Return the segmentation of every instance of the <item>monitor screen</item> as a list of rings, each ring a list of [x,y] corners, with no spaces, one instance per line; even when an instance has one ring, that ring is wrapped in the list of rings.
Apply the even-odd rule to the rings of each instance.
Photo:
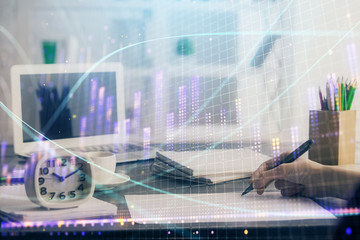
[[[116,131],[117,126],[116,81],[116,72],[91,72],[79,85],[78,81],[84,73],[66,73],[44,74],[31,74],[21,75],[21,95],[22,117],[23,121],[34,129],[52,140],[79,137],[94,136],[112,134]],[[23,142],[29,142],[42,140],[44,138],[34,138],[34,135],[24,130],[29,128],[23,127]],[[38,136],[32,129],[28,130]]]

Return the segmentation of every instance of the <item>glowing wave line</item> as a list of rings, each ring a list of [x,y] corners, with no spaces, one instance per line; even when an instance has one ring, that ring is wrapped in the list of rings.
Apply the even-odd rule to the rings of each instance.
[[[237,71],[256,47],[261,43],[262,39],[259,39],[259,40],[243,59],[235,68],[229,75],[212,94],[192,116],[185,122],[185,126],[189,125],[205,108],[212,100],[221,90],[228,82],[230,79]],[[280,13],[280,14],[274,22],[269,26],[269,30],[265,31],[264,34],[265,35],[271,32],[270,28],[271,29],[288,9],[291,5],[293,1],[292,1],[288,3],[288,4]],[[191,158],[187,161],[185,163],[191,162],[193,158],[203,155],[207,150],[212,149],[216,146],[218,145],[218,144],[212,146]],[[160,176],[164,175],[169,172],[173,170],[171,169],[164,171],[164,173],[160,174],[157,175]],[[174,136],[180,135],[181,131],[182,130],[177,130],[174,134]],[[156,176],[152,177],[147,178],[150,180],[156,177]],[[197,36],[201,36],[203,34],[196,34],[196,35]],[[181,35],[184,36],[196,36],[192,35]],[[161,144],[160,147],[164,146],[166,144]],[[106,56],[103,58],[107,58],[110,54]],[[101,58],[99,61],[103,61]],[[166,37],[169,38],[174,38],[172,37]]]
[[[23,123],[24,124],[29,128],[40,135],[53,144],[72,155],[73,155],[86,162],[104,171],[117,177],[119,177],[123,179],[128,179],[126,178],[100,166],[94,163],[87,160],[80,156],[65,148],[48,138],[42,134],[25,122],[23,121],[17,116],[13,113],[0,101],[0,106],[9,116],[11,118],[17,122],[19,124]],[[156,188],[152,187],[141,182],[130,179],[129,181],[135,184],[161,193],[164,194],[170,195],[177,198],[184,199],[190,201],[199,202],[197,203],[206,204],[211,206],[220,207],[225,209],[238,210],[244,210],[241,208],[231,207],[220,204],[215,204],[187,197],[185,197],[181,195]]]
[[[103,57],[95,63],[81,76],[77,82],[72,88],[69,93],[62,102],[51,118],[49,119],[48,123],[50,127],[57,118],[62,110],[65,108],[67,103],[69,99],[75,92],[81,84],[89,74],[91,72],[99,65],[107,59],[116,54],[130,48],[147,43],[177,38],[188,37],[209,36],[213,36],[215,33],[201,33],[197,34],[191,34],[175,36],[171,36],[153,39],[139,42],[119,49],[114,51]],[[221,90],[230,79],[236,72],[239,68],[245,61],[252,51],[254,51],[257,46],[261,43],[262,39],[260,39],[237,66],[223,82],[215,91],[205,103],[193,114],[191,118],[184,123],[186,127],[195,117],[199,115],[199,114],[212,100]],[[292,4],[295,0],[291,0],[287,5],[280,13],[279,15],[269,27],[269,30],[265,31],[264,34],[265,35],[271,32],[271,28],[276,24],[281,17],[288,9]],[[181,131],[177,131],[173,136],[177,136]],[[217,33],[221,35],[226,35],[223,33]]]
[[[49,121],[53,123],[60,113],[65,107],[69,98],[70,98],[89,74],[99,65],[104,61],[114,55],[129,48],[137,46],[143,44],[151,42],[170,39],[183,37],[200,36],[206,36],[203,34],[187,34],[189,35],[172,36],[154,39],[139,42],[125,47],[117,50],[103,57],[97,62],[90,67],[79,79],[70,91],[66,98],[62,102],[57,110]],[[156,188],[150,186],[134,180],[130,180],[130,181],[141,186],[166,194],[179,198],[185,199],[190,201],[194,201],[200,203],[223,208],[228,209],[236,209],[241,210],[241,208],[237,208],[225,206],[221,204],[215,204],[182,196]],[[223,81],[223,82],[212,95],[209,100],[204,103],[185,124],[187,125],[201,112],[220,91],[234,74],[235,74],[238,68],[245,62],[245,58],[250,54],[251,50],[247,55],[238,65],[235,69],[226,80]],[[22,122],[28,127],[50,142],[67,152],[76,156],[88,163],[88,161],[66,149],[37,131],[28,124],[23,121],[17,116],[10,111],[1,101],[0,106],[12,118],[11,116],[16,116],[17,119]],[[292,0],[281,12],[277,19],[270,25],[269,29],[273,27],[284,13],[290,6],[294,0]],[[105,171],[118,177],[122,177],[114,173],[95,164],[91,163],[93,165]],[[263,40],[259,40],[252,49],[253,49]],[[268,33],[271,31],[269,30],[264,33]],[[215,35],[213,33],[208,35]],[[223,33],[220,34],[224,35]]]
[[[7,39],[15,46],[15,48],[19,54],[22,59],[23,62],[26,63],[30,63],[29,57],[27,55],[24,50],[19,43],[14,37],[6,28],[1,25],[0,26],[0,32],[4,34]]]
[[[229,134],[223,138],[206,149],[193,156],[187,161],[184,162],[184,164],[191,162],[193,159],[199,157],[203,155],[209,150],[214,149],[214,148],[228,139],[244,127],[251,123],[254,120],[258,117],[266,110],[282,97],[285,93],[295,86],[300,80],[320,62],[328,55],[328,51],[333,49],[339,45],[354,29],[360,25],[360,21],[351,28],[328,50],[317,60],[302,74],[291,84],[281,93],[262,109],[247,121],[244,125],[237,128]]]
[[[132,47],[151,42],[170,39],[184,37],[198,36],[221,35],[225,35],[228,33],[214,33],[192,34],[176,36],[172,36],[148,40],[139,42],[125,47],[117,50],[107,55],[102,58],[88,69],[86,73],[83,74],[71,90],[68,95],[63,101],[53,116],[56,114],[59,115],[59,113],[66,105],[68,100],[93,69],[95,69],[99,64],[117,53],[118,53]],[[215,204],[182,196],[156,188],[150,186],[134,180],[130,179],[130,181],[138,185],[166,194],[179,198],[200,203],[223,208],[226,209],[238,210],[242,210],[242,208],[231,207],[220,204]],[[277,97],[273,100],[266,106],[251,118],[248,121],[245,125],[251,122],[252,120],[257,118],[263,112],[277,101],[282,96],[289,90],[293,87],[316,65],[327,55],[326,53],[321,57],[304,73],[285,90]],[[186,125],[192,121],[207,105],[220,91],[227,82],[236,72],[245,60],[241,61],[229,76],[217,89],[212,95],[200,108],[186,123]],[[64,148],[51,140],[37,131],[14,114],[0,101],[0,106],[12,119],[11,115],[16,116],[17,119],[22,122],[28,127],[49,141],[67,152],[76,156],[86,162],[88,162],[87,160]],[[209,149],[212,149],[230,137],[239,130],[244,127],[239,127],[232,133],[225,137],[220,141],[209,147]],[[360,24],[359,22],[347,32],[331,49],[335,47],[355,28]],[[116,174],[93,163],[89,163],[105,171],[118,177],[125,178],[121,176]],[[286,11],[293,1],[291,1],[280,14],[279,17]],[[229,32],[229,35],[234,34],[239,35],[239,32]],[[264,34],[269,33],[273,33],[270,31],[265,31]],[[277,21],[277,20],[269,27],[271,28]],[[208,150],[204,150],[204,152]]]
[[[116,54],[129,48],[130,48],[147,43],[164,40],[183,37],[200,36],[205,36],[203,32],[203,34],[192,34],[176,36],[171,36],[160,38],[143,41],[121,48],[103,57],[98,61],[91,66],[79,79],[59,106],[58,108],[49,120],[47,125],[51,126],[58,117],[61,111],[65,108],[67,103],[69,99],[75,92],[80,86],[85,79],[89,74],[91,72],[99,65],[107,59]],[[203,105],[185,122],[185,126],[192,122],[194,118],[198,116],[212,100],[221,90],[230,79],[236,72],[245,61],[255,48],[262,40],[261,38],[236,67],[230,74],[220,85],[213,93]],[[287,5],[280,13],[279,15],[269,27],[269,30],[264,32],[264,34],[271,32],[270,30],[277,22],[281,17],[288,9],[292,4],[294,0],[291,0]],[[175,136],[179,135],[181,131],[177,130],[174,135]],[[209,35],[215,35],[211,34],[207,33]],[[47,127],[45,125],[45,130]]]
[[[354,29],[360,25],[360,21],[356,24],[344,35],[328,50],[317,60],[302,74],[291,84],[282,92],[267,105],[247,121],[244,125],[237,128],[231,133],[223,138],[219,141],[208,148],[208,149],[212,149],[214,148],[232,136],[240,130],[245,126],[246,126],[251,123],[250,122],[254,120],[266,110],[282,97],[285,93],[291,89],[310,71],[320,62],[328,55],[328,51],[333,49],[339,45]],[[197,155],[195,157],[199,156],[201,155]],[[204,152],[206,151],[205,149]]]

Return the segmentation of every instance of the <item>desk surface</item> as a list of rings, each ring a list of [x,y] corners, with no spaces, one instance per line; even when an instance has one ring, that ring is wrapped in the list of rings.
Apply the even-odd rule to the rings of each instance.
[[[36,228],[4,229],[4,232],[22,234],[27,231],[27,236],[36,235],[40,234],[45,237],[53,234],[63,236],[69,232],[76,233],[88,232],[95,235],[101,233],[102,235],[111,234],[114,230],[120,236],[133,236],[146,238],[147,235],[169,238],[183,236],[192,237],[195,235],[212,237],[231,236],[245,236],[243,231],[248,230],[247,238],[259,238],[271,235],[272,238],[288,236],[288,239],[301,236],[305,236],[317,238],[319,235],[326,236],[331,236],[337,220],[297,220],[295,221],[242,222],[213,223],[173,224],[141,224],[123,223],[119,222],[114,224],[97,224],[82,226],[68,226],[56,227],[58,226]],[[116,172],[122,172],[128,174],[132,179],[145,184],[156,189],[161,189],[175,194],[208,193],[241,192],[248,186],[247,180],[240,180],[211,186],[203,185],[190,184],[186,181],[174,180],[163,177],[154,177],[149,168],[153,160],[144,161],[117,165]],[[160,193],[150,188],[127,182],[116,187],[110,190],[95,192],[94,196],[99,199],[115,204],[118,208],[118,212],[117,219],[127,219],[131,218],[124,196],[128,194],[134,195],[153,194]],[[330,198],[326,199],[315,199],[319,204],[328,208],[339,207],[344,207],[344,201],[337,199]],[[14,159],[10,154],[5,161],[8,162],[8,168],[22,167],[14,163]],[[264,152],[270,152],[269,146],[263,146]],[[267,191],[276,191],[275,186],[270,186]]]

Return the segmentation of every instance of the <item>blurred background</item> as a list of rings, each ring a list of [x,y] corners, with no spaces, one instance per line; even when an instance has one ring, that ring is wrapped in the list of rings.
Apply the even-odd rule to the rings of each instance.
[[[173,141],[170,129],[188,129],[180,134],[184,141],[196,141],[249,143],[255,148],[264,142],[270,142],[274,139],[296,145],[308,138],[309,109],[320,109],[318,86],[324,87],[328,75],[333,73],[351,79],[359,77],[359,65],[358,61],[360,36],[360,2],[355,0],[338,1],[334,0],[239,0],[118,0],[91,1],[75,0],[55,1],[51,0],[13,1],[0,0],[0,101],[11,109],[10,82],[10,66],[20,64],[121,62],[124,67],[126,117],[131,123],[133,133],[141,135],[150,133],[151,143]],[[4,110],[0,108],[0,141],[12,144],[12,121]],[[354,100],[353,109],[359,109],[360,102],[358,93]],[[357,124],[357,141],[360,139],[359,124]]]

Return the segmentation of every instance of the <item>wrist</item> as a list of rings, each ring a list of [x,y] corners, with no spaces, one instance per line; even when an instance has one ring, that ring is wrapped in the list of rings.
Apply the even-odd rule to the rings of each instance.
[[[325,177],[325,181],[327,182],[327,188],[329,195],[335,197],[344,199],[348,199],[353,193],[354,189],[358,183],[360,179],[360,175],[359,172],[346,169],[340,166],[332,166],[324,165],[323,168],[324,173]]]

